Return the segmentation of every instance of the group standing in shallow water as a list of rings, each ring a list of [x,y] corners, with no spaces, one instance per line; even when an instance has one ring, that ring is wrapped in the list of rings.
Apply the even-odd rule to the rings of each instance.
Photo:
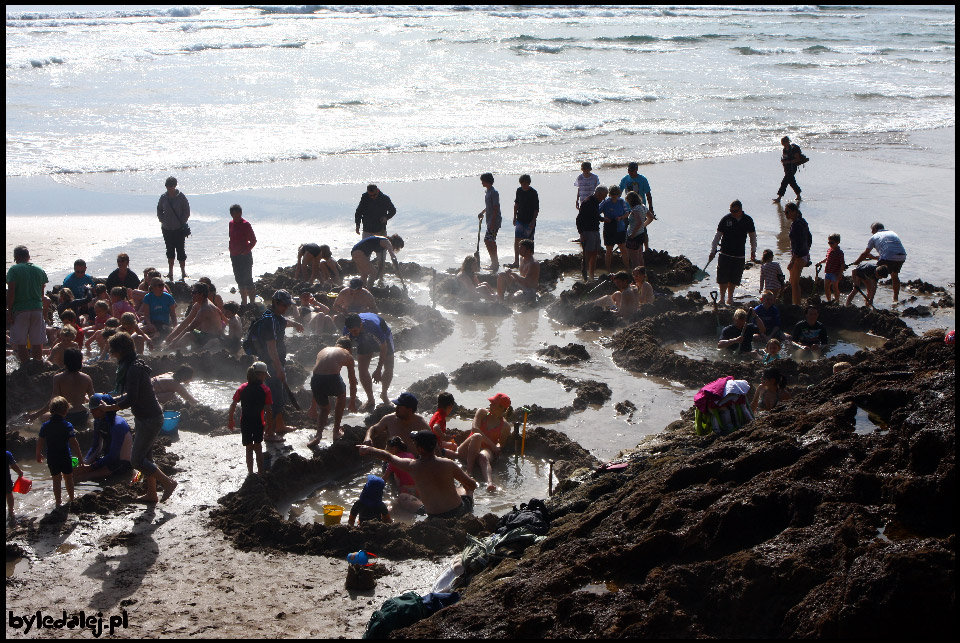
[[[86,263],[79,258],[58,292],[57,312],[63,327],[46,326],[54,306],[43,294],[47,274],[30,263],[26,247],[14,250],[15,264],[8,273],[7,308],[10,339],[21,362],[31,355],[68,368],[63,375],[81,374],[72,369],[80,350],[100,346],[100,360],[113,352],[113,339],[131,339],[134,359],[149,349],[224,346],[236,352],[243,341],[239,307],[256,302],[252,271],[256,237],[239,204],[230,205],[229,252],[241,303],[225,302],[206,278],[192,287],[192,305],[181,318],[174,297],[159,271],[149,267],[141,281],[125,252],[117,256],[117,267],[103,285],[86,274]],[[289,393],[284,371],[286,327],[313,333],[343,331],[340,343],[318,354],[311,385],[317,432],[310,445],[316,447],[332,414],[335,437],[339,437],[343,411],[355,409],[358,380],[367,396],[364,412],[376,407],[373,384],[380,384],[379,401],[388,404],[394,364],[392,332],[368,289],[382,274],[387,253],[402,281],[396,253],[404,247],[403,239],[385,229],[397,211],[390,198],[371,183],[362,197],[355,213],[356,233],[362,237],[350,250],[358,274],[343,288],[344,272],[328,245],[300,244],[294,276],[340,289],[334,302],[318,301],[310,290],[299,291],[300,305],[286,314],[295,303],[289,292],[280,289],[246,338],[260,361],[249,391],[268,389],[270,396],[247,404],[261,404],[267,409],[262,440],[281,441],[286,430],[282,409]],[[594,302],[626,320],[654,298],[646,275],[642,251],[649,248],[649,226],[656,220],[650,183],[632,162],[620,183],[604,187],[587,162],[576,180],[577,226],[583,251],[582,277],[593,280],[600,253],[617,291]],[[481,175],[486,204],[479,216],[492,271],[497,273],[495,286],[478,280],[478,254],[465,258],[456,279],[460,296],[467,299],[531,301],[537,297],[540,265],[533,257],[541,201],[529,175],[520,176],[513,209],[514,257],[502,273],[496,240],[503,216],[492,173]],[[724,330],[719,347],[753,354],[753,335],[767,344],[758,355],[767,365],[786,347],[807,351],[823,350],[827,335],[812,307],[790,335],[783,333],[773,302],[787,285],[781,268],[767,249],[760,269],[762,304],[751,311],[737,311],[734,325]],[[717,228],[709,259],[717,258],[717,277],[722,301],[732,305],[734,290],[742,283],[747,236],[751,242],[750,260],[756,261],[756,228],[737,200]],[[874,222],[866,249],[854,262],[848,305],[859,292],[872,306],[878,279],[892,276],[895,303],[899,296],[899,272],[907,256],[898,235]],[[185,243],[189,235],[190,203],[170,176],[157,205],[168,261],[167,280],[172,280],[175,259],[180,261],[181,279],[187,279]],[[811,264],[812,234],[795,201],[781,211],[790,223],[789,289],[794,305],[800,302],[800,275]],[[147,501],[157,498],[157,482],[168,496],[177,483],[154,472],[148,458],[155,415],[144,401],[138,404],[137,424],[146,427],[132,457],[148,471]],[[499,407],[494,405],[480,421],[482,427],[454,451],[466,465],[478,462],[490,488],[489,466],[498,450],[483,428]],[[839,301],[839,283],[845,268],[839,235],[830,234],[828,255],[823,259],[826,301]],[[783,154],[784,180],[777,203],[788,185],[801,195],[795,177],[803,153],[785,137]],[[85,401],[93,398],[92,389],[79,396],[69,390],[66,420],[87,423]],[[191,402],[187,389],[167,393],[156,380],[156,396],[179,394]],[[628,271],[612,273],[615,248]],[[349,402],[340,372],[347,367],[351,386]],[[373,355],[379,356],[376,370],[369,372]],[[100,407],[117,404],[98,398]],[[244,436],[244,445],[259,443]]]

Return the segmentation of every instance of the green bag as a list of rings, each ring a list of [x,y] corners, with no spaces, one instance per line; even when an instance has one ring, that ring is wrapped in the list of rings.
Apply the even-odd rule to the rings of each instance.
[[[380,609],[372,614],[362,638],[366,639],[377,638],[386,638],[394,630],[412,625],[427,616],[422,597],[414,591],[407,591],[399,596],[391,598],[384,602]]]

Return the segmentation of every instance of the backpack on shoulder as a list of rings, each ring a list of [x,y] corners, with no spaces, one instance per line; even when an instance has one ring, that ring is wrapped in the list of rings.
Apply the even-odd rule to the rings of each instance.
[[[794,144],[793,143],[792,147],[794,162],[798,168],[806,163],[810,160],[801,150],[798,145]]]

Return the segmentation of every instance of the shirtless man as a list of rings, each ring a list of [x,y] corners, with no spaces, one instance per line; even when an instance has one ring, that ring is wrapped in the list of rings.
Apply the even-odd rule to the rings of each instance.
[[[186,390],[185,385],[192,381],[194,373],[192,367],[185,365],[172,372],[164,373],[151,378],[156,396],[160,404],[175,400],[179,396],[189,405],[198,405],[197,400]]]
[[[597,299],[593,304],[602,307],[611,306],[616,316],[622,318],[629,318],[639,309],[640,292],[634,284],[630,274],[624,271],[615,274],[612,279],[617,289],[615,293]]]
[[[396,407],[396,411],[383,417],[377,424],[371,426],[366,433],[363,443],[367,445],[373,445],[374,434],[386,433],[386,441],[397,435],[405,440],[408,451],[416,453],[415,446],[411,436],[411,432],[426,431],[432,433],[426,420],[416,414],[418,403],[417,397],[408,392],[403,392],[393,403]]]
[[[441,518],[456,518],[473,511],[473,493],[478,484],[453,461],[445,458],[435,456],[437,441],[436,436],[429,430],[417,432],[408,436],[408,442],[414,442],[419,459],[415,460],[395,456],[386,451],[365,444],[358,446],[360,456],[371,455],[391,464],[395,467],[410,474],[414,479],[418,493],[428,517]],[[454,482],[460,481],[462,487],[458,488]]]
[[[168,346],[175,349],[179,343],[189,341],[197,349],[205,345],[212,339],[221,339],[223,335],[223,327],[220,310],[208,300],[209,292],[209,286],[201,282],[194,285],[192,290],[193,300],[193,306],[186,318],[177,326],[168,339]]]
[[[499,302],[503,303],[505,292],[518,290],[521,292],[515,297],[519,300],[528,300],[535,299],[539,281],[540,267],[538,262],[533,258],[534,248],[534,242],[529,239],[524,239],[519,242],[518,251],[520,258],[519,272],[515,273],[509,268],[497,278],[497,298]]]
[[[343,316],[352,313],[378,313],[376,301],[371,292],[365,288],[363,280],[359,277],[353,277],[349,283],[349,288],[341,289],[332,306],[331,313],[338,325],[343,324]]]
[[[317,359],[310,382],[313,396],[313,402],[309,413],[311,417],[317,417],[317,436],[306,445],[311,448],[318,445],[328,418],[330,397],[336,397],[334,429],[334,440],[339,439],[342,435],[341,422],[346,402],[346,389],[340,372],[343,367],[347,368],[350,385],[350,399],[349,410],[353,413],[357,411],[356,395],[357,383],[354,359],[351,354],[352,342],[346,338],[340,338],[334,347],[325,348],[318,352]],[[321,410],[317,416],[317,406]]]
[[[86,428],[89,415],[86,405],[88,397],[94,395],[95,391],[91,377],[81,371],[83,356],[79,349],[66,349],[63,358],[65,370],[54,376],[52,384],[52,393],[51,398],[62,396],[70,402],[70,408],[65,417],[77,430]],[[26,420],[31,421],[45,414],[48,409],[48,402],[43,407],[27,415]]]

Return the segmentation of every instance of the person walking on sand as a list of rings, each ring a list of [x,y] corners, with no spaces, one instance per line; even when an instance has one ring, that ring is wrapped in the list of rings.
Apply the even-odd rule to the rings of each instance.
[[[336,397],[333,439],[339,439],[342,435],[341,423],[346,403],[346,387],[340,374],[341,369],[346,368],[350,385],[350,396],[349,411],[353,413],[357,412],[356,394],[357,390],[357,380],[355,362],[351,353],[352,343],[349,338],[340,338],[334,347],[327,347],[318,352],[310,383],[313,400],[309,414],[317,419],[317,430],[315,438],[306,444],[310,448],[318,445],[327,422],[330,405],[330,397]]]
[[[364,444],[358,445],[359,455],[376,457],[411,475],[414,481],[427,516],[434,518],[457,518],[473,511],[473,494],[478,484],[452,460],[436,456],[437,438],[430,430],[421,430],[410,436],[410,440],[416,445],[416,452],[419,457],[415,460],[397,457],[387,451]],[[455,485],[458,480],[462,484],[459,488]]]
[[[789,234],[791,249],[791,258],[787,268],[789,273],[792,293],[792,300],[794,305],[800,305],[802,301],[802,296],[800,284],[800,280],[803,269],[811,265],[810,254],[810,247],[813,240],[808,225],[796,203],[790,202],[784,208],[784,214],[791,223]]]
[[[252,250],[258,241],[248,220],[243,219],[241,205],[235,204],[230,207],[229,211],[232,218],[228,225],[230,257],[234,275],[237,281],[242,306],[249,302],[254,304],[256,293],[252,274],[253,266]]]
[[[708,263],[717,255],[717,247],[719,243],[719,257],[717,261],[717,279],[720,292],[720,301],[723,302],[726,292],[726,304],[733,305],[733,295],[735,288],[741,284],[745,261],[745,252],[746,240],[749,235],[751,247],[751,261],[756,262],[757,237],[753,219],[744,213],[741,202],[736,200],[730,204],[729,213],[721,219],[714,238]]]
[[[867,247],[853,263],[857,265],[867,259],[877,259],[870,254],[875,248],[880,256],[875,265],[886,267],[890,273],[893,289],[893,303],[898,304],[900,287],[899,273],[906,258],[906,253],[902,242],[896,233],[885,229],[883,224],[875,221],[871,226],[872,235],[868,242]]]
[[[801,201],[801,189],[797,183],[795,176],[799,165],[798,161],[802,155],[801,149],[796,144],[792,144],[788,136],[784,136],[781,140],[783,150],[781,158],[781,162],[784,172],[784,176],[777,194],[777,196],[772,201],[779,204],[786,191],[788,185],[795,191],[797,202]]]
[[[61,482],[65,482],[70,503],[74,500],[74,486],[72,457],[82,458],[82,455],[73,425],[64,418],[70,404],[64,397],[54,397],[50,403],[50,419],[41,426],[36,446],[36,461],[41,464],[45,454],[53,482],[53,491],[57,508],[61,507]]]
[[[7,272],[6,315],[7,327],[10,331],[10,343],[13,345],[20,364],[26,363],[28,357],[38,361],[42,361],[42,346],[47,340],[45,322],[43,316],[43,293],[48,280],[46,273],[40,268],[30,262],[30,255],[27,247],[22,245],[15,248],[13,253],[15,264]]]
[[[375,184],[370,184],[361,198],[355,213],[356,233],[364,238],[372,236],[386,236],[386,222],[395,215],[397,210],[389,197],[381,192]]]
[[[375,408],[372,385],[373,381],[381,383],[381,402],[389,404],[388,390],[393,378],[394,362],[394,349],[392,333],[385,321],[375,313],[348,314],[344,323],[343,336],[356,341],[360,381],[367,396],[367,404],[359,410],[363,412],[369,412]],[[371,378],[369,366],[375,352],[379,352],[378,365]]]
[[[187,276],[185,269],[186,254],[185,249],[185,240],[189,233],[189,229],[186,225],[190,215],[189,203],[185,195],[177,189],[177,179],[171,176],[166,179],[165,186],[167,191],[159,197],[157,209],[157,217],[160,222],[168,260],[168,270],[167,279],[172,282],[173,278],[174,256],[179,261],[181,272],[181,280],[186,280]]]
[[[480,178],[481,184],[485,189],[485,208],[478,215],[478,220],[482,221],[486,215],[487,230],[484,236],[484,242],[490,257],[491,265],[485,269],[496,273],[499,269],[499,261],[496,241],[496,237],[502,223],[502,217],[498,190],[493,188],[494,178],[491,173],[483,173]]]
[[[519,247],[521,240],[526,239],[534,240],[536,220],[540,210],[538,192],[531,187],[531,177],[527,173],[519,177],[520,186],[515,193],[513,224],[515,228],[514,253],[513,263],[505,267],[514,268],[519,268]]]
[[[622,193],[627,195],[631,192],[635,192],[640,198],[640,203],[646,207],[652,219],[656,218],[654,212],[652,194],[649,183],[645,176],[638,173],[639,164],[631,161],[628,165],[628,174],[621,179],[619,186]],[[649,251],[649,238],[646,226],[643,226],[639,234],[644,250]],[[631,204],[632,207],[637,204]]]
[[[130,408],[135,421],[134,439],[131,456],[131,466],[142,473],[145,479],[146,493],[136,499],[140,502],[154,503],[168,499],[179,484],[163,473],[152,461],[152,447],[160,432],[163,422],[163,412],[155,394],[150,376],[151,369],[136,352],[133,340],[129,335],[121,331],[111,336],[108,341],[110,355],[117,361],[116,389],[119,393],[112,404],[103,405],[103,410],[108,413]],[[163,495],[158,500],[157,491],[158,481],[163,490]]]

